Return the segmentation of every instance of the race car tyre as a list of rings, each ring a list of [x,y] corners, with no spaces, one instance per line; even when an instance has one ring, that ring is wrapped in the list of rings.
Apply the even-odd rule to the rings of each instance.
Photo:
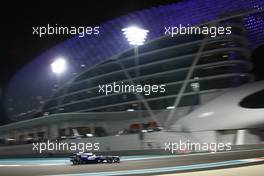
[[[107,161],[107,163],[113,163],[113,159],[112,158],[108,158]]]
[[[120,163],[120,159],[119,158],[115,158],[114,161],[116,163]]]
[[[79,163],[77,161],[73,160],[72,163],[73,165],[77,165]]]

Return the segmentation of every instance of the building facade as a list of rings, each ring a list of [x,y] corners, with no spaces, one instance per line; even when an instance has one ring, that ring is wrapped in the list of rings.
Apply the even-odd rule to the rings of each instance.
[[[88,56],[84,55],[81,58],[89,60],[89,67],[62,86],[39,110],[32,119],[7,125],[0,128],[3,140],[12,139],[19,142],[29,138],[33,140],[62,139],[76,137],[86,138],[88,133],[92,137],[112,136],[137,132],[141,130],[160,131],[163,127],[167,128],[169,123],[170,130],[180,132],[191,132],[202,131],[219,134],[226,130],[234,130],[232,135],[247,134],[240,129],[255,128],[263,129],[255,125],[263,123],[259,114],[254,118],[248,119],[248,125],[242,124],[236,117],[220,126],[222,113],[218,111],[228,99],[221,99],[221,97],[232,97],[232,91],[239,91],[241,86],[250,86],[255,77],[251,74],[252,64],[250,60],[251,50],[261,43],[261,38],[255,36],[263,36],[263,21],[263,12],[252,12],[263,8],[261,2],[236,2],[230,3],[230,17],[223,16],[220,6],[215,6],[214,16],[203,16],[197,17],[198,23],[194,22],[189,18],[190,24],[195,24],[199,26],[213,25],[220,26],[229,26],[233,29],[231,35],[218,35],[214,37],[203,35],[180,35],[173,37],[164,35],[164,26],[158,29],[152,26],[161,24],[168,25],[183,22],[174,20],[171,15],[165,23],[159,23],[163,19],[156,17],[160,20],[151,20],[149,41],[139,47],[136,56],[134,48],[121,46],[120,42],[121,32],[121,28],[116,29],[113,39],[105,36],[104,47],[97,45],[100,49],[90,50],[93,46],[75,38],[63,43],[64,47],[67,43],[78,48],[79,53],[95,53]],[[114,83],[120,85],[143,85],[156,86],[164,85],[165,91],[146,93],[122,92],[111,92],[107,94],[100,91],[100,85],[114,85]],[[154,17],[159,15],[164,18],[168,16],[167,10],[174,12],[181,7],[190,6],[196,1],[189,1],[185,4],[180,3],[137,12],[135,16]],[[116,20],[120,27],[128,22],[120,19],[132,19],[124,17]],[[240,94],[242,99],[260,89],[253,89],[246,94]],[[209,124],[197,118],[201,116],[207,119],[212,116]],[[237,11],[242,8],[237,5],[243,5],[243,13]],[[102,25],[107,29],[111,23]],[[240,135],[238,141],[245,139]],[[230,117],[237,116],[238,111]],[[207,23],[210,19],[215,21]],[[252,13],[248,13],[248,7]],[[211,141],[217,141],[214,137]],[[261,87],[262,83],[256,86]],[[75,52],[71,52],[73,57]],[[232,137],[232,142],[235,143]]]

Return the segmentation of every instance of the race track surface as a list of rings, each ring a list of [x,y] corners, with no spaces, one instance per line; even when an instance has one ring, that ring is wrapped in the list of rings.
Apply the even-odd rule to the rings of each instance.
[[[82,176],[84,175],[89,176],[118,175],[152,175],[166,173],[188,172],[192,171],[213,169],[231,167],[235,167],[254,164],[261,164],[264,160],[264,150],[246,150],[248,151],[225,152],[219,153],[197,154],[180,155],[134,156],[121,157],[121,163],[107,164],[92,164],[72,166],[68,158],[55,158],[13,159],[0,159],[0,175],[16,176],[51,175]],[[264,174],[264,167],[263,172]]]

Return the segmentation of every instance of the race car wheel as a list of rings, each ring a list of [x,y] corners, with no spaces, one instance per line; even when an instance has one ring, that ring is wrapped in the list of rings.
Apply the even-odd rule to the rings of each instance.
[[[73,160],[72,163],[73,165],[77,165],[79,163],[75,160]]]
[[[119,158],[115,158],[114,161],[116,163],[120,163],[120,159]]]
[[[112,158],[108,158],[107,161],[107,163],[113,163],[113,159]]]

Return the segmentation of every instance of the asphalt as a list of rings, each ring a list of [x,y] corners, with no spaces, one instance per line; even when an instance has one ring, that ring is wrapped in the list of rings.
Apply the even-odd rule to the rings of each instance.
[[[227,167],[232,167],[236,166],[235,160],[238,160],[250,158],[257,158],[264,157],[264,150],[254,150],[250,151],[231,152],[221,153],[195,154],[172,156],[162,156],[134,157],[121,158],[121,163],[111,164],[97,164],[79,165],[75,166],[71,165],[67,159],[61,159],[60,163],[54,163],[52,159],[41,159],[40,162],[33,160],[28,159],[24,159],[26,164],[20,164],[14,160],[0,160],[0,176],[16,176],[49,175],[84,175],[128,175],[129,172],[134,173],[134,175],[145,175],[149,174],[152,175],[158,172],[152,172],[153,170],[157,171],[157,168],[172,168],[179,167],[172,172],[179,172],[194,171],[203,169],[207,169],[203,166],[209,166],[211,165],[216,167],[206,167],[209,169],[213,169]],[[164,169],[160,169],[159,173],[171,173],[173,170]],[[193,169],[188,170],[186,166],[202,166],[204,167],[192,167]],[[223,163],[221,164],[214,164],[212,163]],[[19,161],[23,163],[23,159]]]

